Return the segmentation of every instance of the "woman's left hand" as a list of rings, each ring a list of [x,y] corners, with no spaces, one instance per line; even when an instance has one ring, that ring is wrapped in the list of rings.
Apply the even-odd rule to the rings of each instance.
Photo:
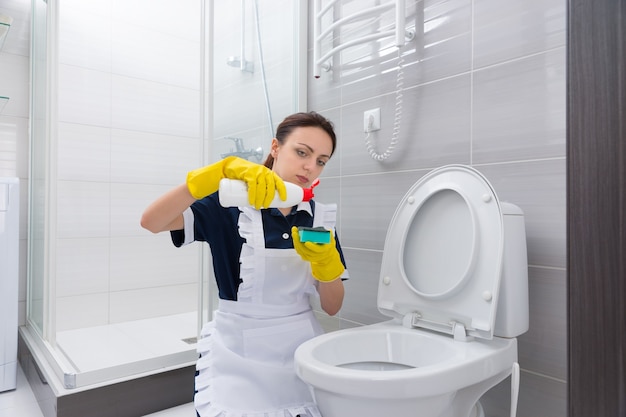
[[[338,251],[337,250],[334,235],[331,230],[331,241],[326,244],[321,244],[310,242],[301,242],[297,226],[293,226],[291,230],[294,248],[298,254],[302,257],[302,259],[311,263],[311,269],[314,278],[322,282],[328,282],[333,281],[339,278],[345,269]]]

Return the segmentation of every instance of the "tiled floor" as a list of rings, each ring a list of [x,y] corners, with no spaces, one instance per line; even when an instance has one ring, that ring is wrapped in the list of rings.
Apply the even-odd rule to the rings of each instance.
[[[12,391],[7,391],[0,393],[0,417],[43,417],[32,391],[20,366],[18,367],[17,382],[17,389]]]
[[[17,390],[0,393],[0,417],[43,417],[33,393],[20,366],[18,369],[17,384]],[[195,417],[196,415],[192,402],[184,405],[148,415],[151,417]]]

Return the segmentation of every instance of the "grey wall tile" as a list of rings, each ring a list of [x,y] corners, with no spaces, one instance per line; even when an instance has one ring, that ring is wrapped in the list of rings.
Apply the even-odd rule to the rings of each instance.
[[[344,282],[345,292],[344,303],[339,315],[343,319],[366,325],[375,323],[390,319],[379,312],[377,306],[377,299],[378,285],[382,255],[381,251],[362,250],[352,249],[345,249],[344,251],[350,274],[350,279]]]
[[[414,68],[419,56],[416,52],[417,38],[400,48],[396,47],[394,37],[388,37],[348,48],[337,54],[333,59],[333,72],[339,75],[342,87],[342,104],[348,103],[383,94],[395,88],[397,81],[397,67],[401,55],[405,66]],[[335,41],[336,46],[357,40],[361,37],[377,32],[388,30],[394,26],[394,12],[392,8],[376,16],[359,20],[349,23],[341,28]],[[416,14],[416,5],[419,9],[421,4],[414,0],[406,2],[406,28],[421,26],[423,21],[423,13]],[[341,13],[342,17],[361,11],[369,6],[374,6],[376,1],[363,1],[343,2]],[[409,74],[418,75],[414,72],[406,72]]]
[[[522,371],[520,377],[520,390],[517,411],[517,417],[567,417],[567,387],[565,382]],[[486,417],[506,417],[510,416],[511,393],[510,378],[507,378],[489,391],[480,400],[485,412]]]
[[[520,367],[535,372],[542,373],[561,380],[567,380],[567,302],[566,271],[562,269],[529,267],[529,276],[530,324],[528,332],[518,338],[519,357]]]
[[[471,69],[471,27],[472,9],[470,0],[426,0],[417,5],[417,20],[417,33],[416,42],[417,56],[416,75],[407,77],[407,85],[414,83],[420,84],[464,73]],[[420,20],[420,13],[424,15]]]
[[[474,68],[478,68],[564,46],[566,41],[566,20],[564,10],[567,3],[563,0],[474,0]]]
[[[379,250],[383,249],[388,226],[399,202],[409,189],[426,171],[407,171],[407,172],[362,176],[351,176],[342,178],[342,201],[341,208],[342,230],[342,245],[360,249]]]
[[[341,217],[342,213],[341,206],[341,201],[342,197],[340,188],[341,180],[339,177],[329,177],[321,176],[320,183],[314,190],[314,200],[321,203],[328,204],[337,204],[338,209],[336,229],[337,229],[341,245],[344,246],[341,230]]]
[[[560,48],[555,50],[499,65],[475,72],[473,79],[473,108],[472,159],[473,163],[480,163],[545,158],[565,155],[566,85],[565,62],[565,48]]]
[[[398,50],[391,41],[380,42],[381,47],[375,44],[366,44],[350,54],[350,59],[342,59],[341,67],[333,70],[340,73],[342,88],[342,105],[384,94],[395,89],[397,84],[397,66],[402,64],[404,71],[403,83],[405,88],[464,73],[471,69],[471,2],[467,0],[407,2],[407,20],[406,27],[415,31],[415,38]],[[353,33],[349,33],[340,41],[347,42],[353,38]]]
[[[341,86],[339,73],[336,71],[321,72],[321,76],[318,78],[313,77],[313,51],[309,49],[308,54],[309,75],[307,78],[307,105],[309,110],[314,110],[318,111],[322,109],[329,109],[341,106]]]
[[[381,111],[381,130],[370,133],[369,139],[378,154],[382,154],[389,147],[393,133],[396,110],[395,93],[348,105],[343,107],[342,116],[343,137],[342,170],[343,175],[415,169],[429,169],[452,163],[469,163],[470,151],[470,75],[463,75],[409,89],[403,92],[398,143],[389,158],[383,162],[375,161],[370,157],[365,145],[366,134],[363,130],[363,111],[379,107]]]
[[[500,199],[518,205],[524,212],[527,237],[528,259],[529,265],[537,265],[560,268],[566,267],[566,167],[564,158],[559,159],[481,166],[477,167],[489,180],[494,187]]]
[[[342,133],[341,112],[340,108],[334,108],[334,109],[318,111],[322,115],[332,122],[337,140],[337,144],[334,153],[324,169],[321,178],[339,176],[341,172],[341,161],[344,142],[344,137]]]

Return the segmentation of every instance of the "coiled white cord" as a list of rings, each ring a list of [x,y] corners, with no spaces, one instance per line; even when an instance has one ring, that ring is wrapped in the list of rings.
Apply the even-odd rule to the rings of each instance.
[[[365,144],[371,158],[377,161],[383,161],[389,158],[393,152],[399,140],[400,126],[402,114],[402,99],[403,95],[402,90],[404,83],[404,73],[403,69],[404,59],[402,55],[400,47],[398,50],[398,65],[396,85],[395,114],[394,118],[393,133],[388,147],[382,154],[378,153],[370,138],[370,131],[369,127],[365,139]]]

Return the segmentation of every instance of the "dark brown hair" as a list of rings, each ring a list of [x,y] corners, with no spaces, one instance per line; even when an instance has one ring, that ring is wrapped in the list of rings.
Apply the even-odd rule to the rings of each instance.
[[[298,127],[317,127],[322,129],[330,136],[332,143],[332,147],[331,156],[336,147],[336,137],[333,124],[323,116],[318,113],[312,111],[310,112],[299,112],[286,117],[280,124],[277,129],[275,137],[281,145],[285,143],[287,137]],[[273,167],[274,159],[270,152],[264,163],[265,166],[271,169]]]

